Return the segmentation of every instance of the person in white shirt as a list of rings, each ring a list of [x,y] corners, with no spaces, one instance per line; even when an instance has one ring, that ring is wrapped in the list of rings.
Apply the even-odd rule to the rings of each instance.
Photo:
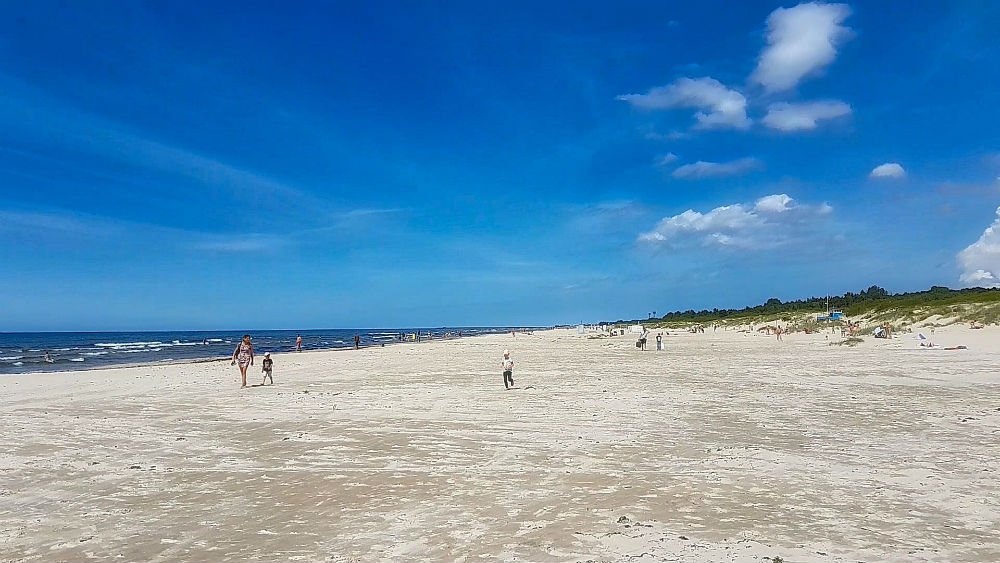
[[[503,350],[503,358],[501,362],[501,366],[503,371],[503,377],[505,389],[513,388],[514,384],[512,377],[512,374],[514,363],[510,356],[509,350]]]

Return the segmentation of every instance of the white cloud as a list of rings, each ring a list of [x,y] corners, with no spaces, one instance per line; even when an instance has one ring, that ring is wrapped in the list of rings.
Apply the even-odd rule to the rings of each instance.
[[[974,285],[988,287],[994,287],[1000,284],[997,276],[990,272],[980,269],[973,272],[964,274],[960,277],[961,281],[970,285]]]
[[[658,156],[654,161],[655,166],[662,167],[669,165],[678,160],[678,156],[671,152],[666,154]]]
[[[996,211],[997,217],[991,225],[986,228],[978,240],[961,251],[957,257],[963,272],[960,277],[961,282],[970,285],[988,287],[1000,287],[1000,207]]]
[[[795,104],[783,102],[772,104],[768,107],[768,112],[762,121],[767,127],[787,132],[815,129],[818,125],[818,121],[837,118],[851,114],[851,107],[846,103],[839,101],[819,101]]]
[[[735,204],[717,207],[704,213],[690,209],[680,214],[664,218],[650,231],[639,235],[638,240],[646,243],[676,247],[694,243],[709,247],[757,250],[772,248],[796,241],[806,240],[816,227],[818,219],[831,213],[832,209],[828,204],[814,205],[800,204],[786,194],[773,194],[759,199],[752,204]]]
[[[760,55],[757,66],[751,77],[752,81],[762,85],[769,92],[778,92],[793,88],[804,78],[817,73],[835,60],[838,46],[851,35],[850,28],[840,25],[852,12],[847,4],[827,4],[818,2],[802,3],[792,8],[777,8],[767,19],[767,46]]]
[[[884,163],[874,168],[870,173],[870,177],[875,178],[901,178],[905,176],[905,170],[899,163]]]
[[[758,199],[754,207],[755,210],[768,213],[780,213],[790,210],[794,200],[786,194],[774,194]]]
[[[728,88],[720,82],[710,77],[697,78],[699,79],[681,78],[666,86],[652,88],[645,94],[630,94],[617,96],[618,100],[625,101],[635,107],[648,110],[682,108],[695,108],[701,110],[694,115],[697,122],[696,127],[704,129],[719,128],[747,129],[752,122],[746,115],[747,101],[743,94]]]
[[[683,165],[677,168],[672,174],[675,178],[690,179],[697,179],[715,177],[733,176],[743,174],[763,168],[763,163],[755,158],[743,158],[737,160],[721,163],[702,161]]]

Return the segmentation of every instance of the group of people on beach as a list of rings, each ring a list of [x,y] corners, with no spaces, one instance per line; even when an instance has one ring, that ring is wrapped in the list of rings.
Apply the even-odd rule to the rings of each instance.
[[[247,388],[247,370],[254,362],[255,356],[250,334],[244,334],[240,342],[234,350],[232,357],[231,365],[238,365],[241,375],[241,389]],[[514,362],[510,356],[510,351],[505,349],[500,365],[505,389],[514,389],[513,375]],[[262,370],[264,377],[261,386],[266,385],[269,380],[273,386],[273,362],[270,352],[266,352],[262,364]],[[302,351],[302,335],[296,335],[296,351]],[[360,347],[360,337],[356,335],[354,341],[356,350]]]
[[[247,371],[249,366],[254,364],[254,351],[250,334],[245,334],[236,348],[233,353],[231,365],[238,365],[241,373],[241,389],[247,387]],[[262,364],[262,370],[264,377],[261,385],[266,385],[269,379],[272,385],[274,384],[273,375],[273,361],[270,356],[270,352],[266,352]],[[297,346],[301,351],[301,335],[297,340]]]
[[[643,329],[643,331],[639,337],[636,342],[636,348],[645,351],[649,334],[649,330]],[[655,338],[656,342],[656,351],[663,351],[663,332],[658,332]]]

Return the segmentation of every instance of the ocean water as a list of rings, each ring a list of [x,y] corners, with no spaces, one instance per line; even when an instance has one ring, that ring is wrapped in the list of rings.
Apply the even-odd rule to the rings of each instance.
[[[92,369],[114,366],[222,359],[231,356],[243,333],[235,331],[181,331],[177,332],[57,332],[35,333],[0,333],[0,375]],[[422,340],[507,332],[512,331],[511,327],[464,327],[460,328],[398,329],[338,329],[295,331],[250,331],[256,353],[293,351],[297,334],[301,334],[304,350],[331,349],[353,347],[355,335],[359,335],[363,346],[398,343],[401,334],[408,339],[419,330]]]

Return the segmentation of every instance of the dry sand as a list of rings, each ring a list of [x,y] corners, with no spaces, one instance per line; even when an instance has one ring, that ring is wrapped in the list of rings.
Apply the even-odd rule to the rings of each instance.
[[[276,355],[274,386],[239,390],[237,369],[221,362],[0,378],[0,561],[715,561],[897,561],[1000,562],[1000,331],[990,330],[939,329],[930,337],[940,344],[968,344],[967,351],[920,350],[910,335],[851,348],[829,345],[833,335],[791,335],[784,340],[733,332],[669,335],[665,352],[637,352],[630,337],[591,340],[563,330],[355,350]],[[498,367],[505,346],[514,353],[516,390],[504,391]]]

